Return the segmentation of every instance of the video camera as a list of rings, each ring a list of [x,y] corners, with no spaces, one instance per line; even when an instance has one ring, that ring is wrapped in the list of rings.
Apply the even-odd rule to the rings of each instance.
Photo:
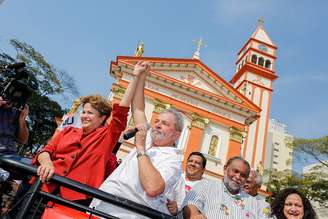
[[[3,68],[0,69],[0,95],[4,100],[9,102],[14,108],[22,109],[25,105],[29,97],[31,96],[32,92],[38,90],[38,83],[36,79],[26,68],[26,64],[22,62],[16,63],[7,65]]]

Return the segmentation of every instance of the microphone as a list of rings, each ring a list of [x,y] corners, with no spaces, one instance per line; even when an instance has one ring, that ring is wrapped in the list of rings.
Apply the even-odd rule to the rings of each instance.
[[[123,139],[126,140],[130,139],[130,138],[134,137],[139,130],[136,126],[134,129],[128,131],[123,134]],[[145,124],[147,131],[150,127],[150,126],[147,122],[147,124]]]

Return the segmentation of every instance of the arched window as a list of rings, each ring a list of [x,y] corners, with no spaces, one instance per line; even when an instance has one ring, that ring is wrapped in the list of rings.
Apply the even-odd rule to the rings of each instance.
[[[242,63],[242,67],[244,65],[245,61],[243,59]]]
[[[266,68],[270,69],[271,67],[271,61],[270,60],[266,60],[265,63],[265,68]]]
[[[256,64],[257,62],[257,56],[254,54],[253,53],[251,60],[252,63]]]
[[[264,58],[262,57],[260,57],[258,61],[258,65],[263,66],[264,66]]]
[[[218,137],[215,135],[213,135],[211,139],[209,148],[208,153],[210,155],[215,157],[217,152],[218,144]]]

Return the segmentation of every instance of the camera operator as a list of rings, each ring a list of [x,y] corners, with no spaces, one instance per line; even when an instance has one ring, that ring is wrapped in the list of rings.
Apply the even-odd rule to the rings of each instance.
[[[26,144],[28,140],[28,129],[26,123],[26,119],[29,112],[29,108],[26,103],[22,110],[12,107],[12,104],[5,100],[0,95],[0,156],[4,156],[10,158],[21,161],[21,157],[17,155],[17,150],[16,143],[22,144]],[[7,180],[4,178],[8,178],[8,174],[7,177],[2,178],[0,175],[0,180]]]

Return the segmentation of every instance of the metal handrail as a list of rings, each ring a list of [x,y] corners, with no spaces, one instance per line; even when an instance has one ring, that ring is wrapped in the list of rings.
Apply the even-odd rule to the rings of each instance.
[[[176,217],[163,213],[146,206],[137,203],[130,200],[119,197],[94,188],[78,182],[55,174],[49,181],[54,183],[84,194],[90,196],[126,209],[151,218],[175,219]],[[103,217],[108,218],[116,218],[112,216],[100,211],[95,210],[62,198],[42,191],[40,191],[41,185],[38,178],[32,187],[34,190],[31,196],[32,196],[26,204],[26,206],[22,206],[23,211],[28,210],[31,205],[34,198],[34,193],[47,198],[57,203],[76,209],[80,211],[86,211],[92,214]],[[37,176],[37,170],[34,166],[30,166],[20,162],[6,158],[0,157],[0,166],[9,170],[11,169],[27,175]],[[27,212],[20,212],[21,217],[25,216]],[[20,217],[16,217],[19,219]]]

